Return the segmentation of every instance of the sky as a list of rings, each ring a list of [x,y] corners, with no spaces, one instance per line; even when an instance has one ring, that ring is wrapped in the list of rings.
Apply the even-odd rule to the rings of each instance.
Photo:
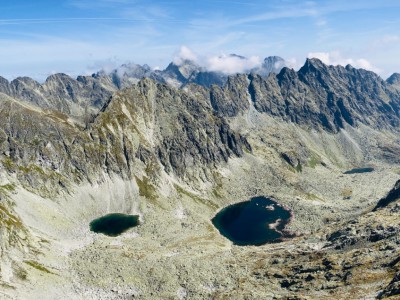
[[[162,0],[0,0],[0,76],[11,80],[19,76],[29,76],[42,82],[50,74],[61,72],[74,76],[87,75],[102,69],[109,70],[127,62],[147,64],[153,68],[164,68],[172,61],[179,62],[186,58],[194,60],[208,69],[225,71],[229,73],[260,64],[265,57],[275,55],[284,57],[295,70],[303,65],[307,57],[316,57],[328,64],[348,64],[376,72],[385,79],[394,72],[400,72],[400,0],[323,0],[319,1],[287,0],[255,0],[251,1],[233,0],[198,1]],[[232,52],[249,58],[239,65],[229,57]]]

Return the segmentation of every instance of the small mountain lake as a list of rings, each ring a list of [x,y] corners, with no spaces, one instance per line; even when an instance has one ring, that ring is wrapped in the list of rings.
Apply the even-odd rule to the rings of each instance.
[[[138,215],[130,215],[119,213],[111,213],[99,218],[94,220],[89,224],[90,230],[96,233],[101,233],[110,236],[114,237],[119,235],[131,228],[136,226],[140,224]]]
[[[283,232],[284,227],[290,222],[292,216],[290,211],[271,199],[261,196],[252,198],[248,201],[237,203],[222,209],[212,220],[213,225],[219,230],[221,234],[230,240],[236,245],[244,246],[247,245],[253,245],[257,246],[268,243],[277,242],[286,235]]]
[[[374,170],[374,168],[370,167],[366,167],[362,168],[355,168],[347,171],[342,174],[349,174],[366,173],[373,172]]]

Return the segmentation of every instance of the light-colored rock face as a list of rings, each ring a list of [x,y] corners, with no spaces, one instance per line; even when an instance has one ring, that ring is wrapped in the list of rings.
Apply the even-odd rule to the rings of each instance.
[[[261,76],[265,77],[272,73],[278,74],[284,67],[289,67],[288,63],[282,58],[278,56],[270,56],[266,58],[265,58],[261,66],[258,68],[253,69],[252,72]]]
[[[399,73],[395,73],[393,74],[385,81],[395,88],[399,90],[400,90],[400,75]]]
[[[0,299],[131,299],[225,299],[353,299],[394,295],[397,290],[400,217],[397,186],[400,174],[398,133],[376,106],[364,109],[374,112],[370,124],[359,119],[364,108],[360,106],[349,111],[355,120],[354,127],[345,121],[330,131],[311,114],[302,116],[295,113],[298,109],[312,110],[315,103],[321,103],[320,109],[328,118],[339,102],[326,106],[322,98],[300,98],[324,81],[311,79],[317,72],[304,70],[298,74],[283,73],[265,78],[240,75],[229,78],[226,87],[209,89],[190,84],[180,91],[147,78],[115,94],[85,127],[60,112],[54,112],[0,93]],[[298,235],[281,243],[253,247],[235,246],[219,234],[210,221],[221,208],[257,195],[272,196],[293,211],[294,218],[288,228]],[[89,231],[90,220],[112,212],[140,215],[141,225],[113,238]],[[327,81],[347,77],[334,72],[354,72],[354,76],[370,75],[342,69],[323,70]],[[392,95],[392,105],[398,103],[397,93],[380,82],[376,87],[379,95]],[[370,173],[345,175],[344,170],[371,165],[376,170]],[[273,100],[279,96],[294,104],[281,114],[280,102]],[[68,86],[56,76],[47,83],[51,87]],[[95,83],[85,77],[77,81],[86,86]],[[34,82],[20,78],[23,84],[34,86]],[[386,204],[372,212],[378,202]],[[37,85],[34,90],[44,89],[44,85]],[[338,95],[344,91],[335,85]],[[294,119],[290,123],[285,115]]]

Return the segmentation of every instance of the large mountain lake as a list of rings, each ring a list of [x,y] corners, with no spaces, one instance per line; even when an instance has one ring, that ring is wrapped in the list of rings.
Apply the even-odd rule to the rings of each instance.
[[[97,219],[93,220],[90,224],[90,230],[97,233],[101,233],[110,236],[114,237],[119,235],[131,228],[136,226],[140,224],[138,215],[128,215],[120,213],[111,213]]]
[[[228,206],[217,213],[212,222],[222,235],[231,240],[234,244],[242,246],[249,245],[253,245],[257,246],[268,243],[277,242],[284,236],[283,231],[284,227],[290,222],[292,216],[290,211],[271,199],[262,196],[252,198],[248,201],[242,202]]]

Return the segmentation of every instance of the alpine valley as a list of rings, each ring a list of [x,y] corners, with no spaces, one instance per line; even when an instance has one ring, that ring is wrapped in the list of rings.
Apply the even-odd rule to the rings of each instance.
[[[153,70],[145,65],[126,64],[111,72],[101,71],[91,76],[80,76],[75,79],[63,74],[53,74],[43,84],[27,77],[19,77],[10,82],[0,76],[0,299],[287,299],[399,299],[400,288],[400,74],[394,74],[385,81],[375,73],[350,66],[327,66],[317,59],[308,59],[297,72],[279,57],[267,57],[261,66],[242,74],[230,75],[209,71],[188,60],[170,64],[165,70]],[[287,223],[270,224],[269,228],[275,233],[284,226],[280,238],[261,245],[237,245],[225,237],[213,224],[212,219],[224,208],[257,197],[267,197],[291,215]],[[91,231],[90,223],[109,214],[129,220],[121,214],[139,216],[131,219],[132,227],[118,235],[109,236]],[[274,205],[264,207],[272,212]]]

